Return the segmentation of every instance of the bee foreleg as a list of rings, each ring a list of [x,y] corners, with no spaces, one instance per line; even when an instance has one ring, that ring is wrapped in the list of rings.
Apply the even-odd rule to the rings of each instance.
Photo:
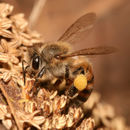
[[[45,72],[45,67],[42,67],[42,68],[39,72],[37,76],[37,78],[41,78]]]

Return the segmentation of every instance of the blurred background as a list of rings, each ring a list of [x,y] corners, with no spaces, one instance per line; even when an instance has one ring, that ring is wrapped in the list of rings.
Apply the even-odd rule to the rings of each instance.
[[[97,56],[89,59],[93,63],[95,78],[95,87],[94,89],[101,93],[102,100],[111,104],[115,107],[116,113],[119,115],[123,115],[126,119],[127,122],[130,126],[130,66],[130,9],[130,0],[0,0],[0,2],[6,2],[11,4],[15,6],[14,13],[18,13],[22,12],[25,13],[25,17],[29,20],[30,27],[35,30],[39,32],[43,37],[45,41],[56,41],[71,24],[78,18],[84,14],[88,12],[95,12],[97,15],[97,21],[93,30],[89,33],[84,33],[79,36],[75,41],[74,48],[76,49],[80,49],[84,48],[97,46],[106,45],[114,46],[118,48],[118,53],[107,56]]]

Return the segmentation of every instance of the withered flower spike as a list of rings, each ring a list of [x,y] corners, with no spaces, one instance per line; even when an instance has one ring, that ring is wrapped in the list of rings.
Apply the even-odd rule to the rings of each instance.
[[[0,82],[0,88],[2,92],[5,97],[10,108],[10,110],[13,115],[18,128],[20,129],[18,130],[22,130],[22,128],[17,116],[15,112],[16,112],[16,111],[12,102],[10,99],[10,98],[5,88],[9,86],[5,84],[1,81]]]

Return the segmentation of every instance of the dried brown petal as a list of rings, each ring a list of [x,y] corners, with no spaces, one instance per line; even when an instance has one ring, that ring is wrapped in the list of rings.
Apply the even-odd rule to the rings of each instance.
[[[24,15],[25,14],[21,13],[19,14],[13,15],[11,18],[11,19],[18,30],[22,32],[25,31],[26,31],[28,24],[29,23],[25,20]]]
[[[8,71],[7,71],[3,73],[3,77],[2,78],[5,83],[11,80],[11,73]]]
[[[31,36],[29,34],[25,33],[21,33],[23,32],[20,33],[22,38],[27,40],[31,39]]]
[[[67,121],[66,127],[67,125],[67,127],[71,127],[79,121],[83,116],[83,112],[81,108],[74,108],[70,107],[69,110],[68,114],[66,115]]]
[[[44,123],[45,119],[45,117],[41,116],[36,116],[33,118],[33,122],[34,122],[38,125],[40,125]]]
[[[15,27],[17,26],[12,26],[12,30],[13,34],[15,40],[18,41],[18,45],[24,44],[22,45],[27,46],[31,46],[36,43],[43,42],[40,40],[40,36],[36,33],[35,32],[36,36],[32,33],[34,32],[30,32],[30,33],[26,31],[27,32],[23,31],[20,31],[20,30]]]
[[[66,123],[66,119],[65,115],[55,115],[52,120],[52,127],[58,129],[63,129],[65,127]]]
[[[4,29],[0,31],[0,36],[2,36],[8,38],[13,38],[13,34],[9,31]]]
[[[6,53],[8,54],[5,53],[0,53],[0,62],[4,63],[8,63],[8,65],[11,61],[13,64],[18,64],[19,63],[19,59],[13,55],[11,54]]]
[[[52,91],[50,97],[51,100],[55,98],[58,92],[56,91]]]
[[[52,120],[50,118],[46,118],[48,119],[45,119],[45,121],[43,125],[42,126],[42,130],[51,130],[52,128]]]
[[[9,56],[7,54],[1,53],[0,54],[0,62],[4,63],[8,63],[9,60]]]
[[[32,46],[33,44],[31,41],[31,36],[29,34],[22,32],[18,31],[14,26],[12,30],[13,31],[13,35],[15,40],[18,41],[18,45],[24,44],[22,45],[26,46]]]
[[[42,116],[34,116],[40,112],[41,111],[36,111],[31,114],[27,114],[23,112],[18,111],[17,114],[18,117],[20,122],[21,122],[22,125],[23,123],[23,127],[25,123],[26,123],[30,124],[38,129],[40,129],[40,128],[39,124],[40,126],[45,120],[46,119]]]
[[[2,104],[0,104],[0,120],[2,120],[2,122],[7,129],[11,129],[12,125],[11,116],[11,114],[7,112],[7,106]]]
[[[42,40],[39,40],[39,39],[31,39],[31,44],[25,46],[31,46],[38,43],[44,42]],[[31,44],[33,44],[31,45]]]
[[[12,128],[13,124],[11,120],[12,119],[5,119],[7,120],[3,120],[2,122],[5,127],[9,130]]]
[[[37,99],[43,101],[44,97],[42,96],[44,96],[43,89],[41,89],[38,91],[37,98]]]
[[[1,40],[1,45],[4,51],[4,53],[7,53],[8,51],[8,45],[6,40],[4,39]]]
[[[19,59],[15,56],[11,55],[10,57],[10,61],[14,64],[18,64],[19,63]]]
[[[6,18],[1,19],[0,17],[0,29],[9,29],[12,25],[12,21],[10,19]]]
[[[66,126],[70,128],[71,127],[73,126],[75,122],[74,122],[73,118],[73,114],[72,116],[70,115],[71,116],[67,115],[66,116],[67,119]]]
[[[41,37],[41,36],[38,32],[30,30],[28,30],[28,33],[31,35],[32,39],[40,39]]]
[[[11,31],[7,30],[8,29],[12,26],[12,21],[6,18],[2,19],[0,17],[0,35],[4,37],[11,38],[13,38],[13,33],[12,35]]]
[[[15,45],[15,46],[20,46],[22,44],[22,39],[21,39],[20,31],[17,30],[15,26],[12,26],[12,32],[14,37],[12,40],[12,42],[16,42],[18,45]],[[17,42],[16,41],[17,41]]]
[[[24,86],[24,83],[23,76],[20,76],[17,81],[18,85],[20,86]],[[23,87],[22,89],[24,89]]]
[[[8,42],[4,39],[2,39],[1,42],[1,46],[3,49],[3,51],[2,52],[10,54],[14,55],[12,56],[17,56],[17,57],[21,55],[20,51],[15,48],[14,45],[12,48],[13,43],[12,42]]]
[[[7,106],[2,104],[0,104],[0,120],[3,120],[5,116],[7,113]]]
[[[27,101],[29,102],[25,102],[25,108],[24,106],[25,112],[29,113],[33,113],[37,108],[37,103],[34,101]]]
[[[1,75],[0,76],[1,80],[2,78],[4,82],[7,83],[9,80],[10,82],[11,76],[11,72],[3,69],[4,70],[0,69]]]
[[[21,44],[21,40],[20,42],[21,39],[18,40],[14,38],[15,39],[11,39],[11,43],[10,41],[8,46],[11,48],[18,48]]]
[[[16,59],[16,57],[18,57],[22,55],[19,50],[18,50],[17,49],[11,46],[11,44],[12,42],[8,42],[4,39],[1,40],[1,46],[0,47],[2,48],[2,51],[1,52],[6,53],[8,56],[11,57],[12,60],[11,61],[12,61],[12,63],[14,63],[17,64],[20,61],[18,59]],[[8,54],[7,53],[8,53]],[[14,59],[15,58],[15,59]]]
[[[27,99],[27,100],[31,98],[31,91],[33,87],[35,81],[36,80],[32,79],[27,78],[26,80],[26,84],[23,86],[22,87],[22,97],[23,99]]]
[[[44,39],[41,39],[41,36],[38,32],[34,31],[28,30],[28,32],[31,37],[31,41],[33,44],[37,43],[35,44],[39,43],[43,43],[44,41]]]
[[[73,115],[75,121],[76,121],[82,118],[83,116],[83,112],[81,108],[70,108],[69,111],[69,115]]]
[[[54,98],[53,105],[53,111],[54,113],[58,113],[62,111],[66,105],[67,101],[67,97],[63,95],[59,96],[61,97],[58,96]]]
[[[0,48],[0,52],[2,52],[3,54],[4,51],[1,45]]]
[[[30,39],[26,39],[25,37],[21,37],[21,41],[24,46],[33,46],[33,44]]]
[[[43,101],[44,100],[49,100],[51,95],[51,93],[47,90],[43,88],[44,89],[40,89],[37,95],[37,97]]]
[[[80,125],[76,130],[93,130],[95,126],[95,124],[94,119],[90,118],[86,119],[84,119]]]
[[[52,103],[47,101],[44,101],[41,105],[41,106],[43,113],[44,116],[47,117],[52,113]]]
[[[5,3],[1,3],[0,6],[0,17],[4,18],[5,17],[11,14],[13,10],[13,6],[10,5]]]

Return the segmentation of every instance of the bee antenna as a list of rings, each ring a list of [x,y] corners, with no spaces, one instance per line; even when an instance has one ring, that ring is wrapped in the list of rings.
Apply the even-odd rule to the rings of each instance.
[[[24,80],[24,84],[25,86],[26,79],[26,75],[24,66],[24,62],[26,61],[22,60],[22,71]]]
[[[24,81],[24,86],[26,82],[26,70],[29,66],[29,65],[24,68],[24,63],[26,63],[26,61],[24,60],[22,60],[22,70]]]

